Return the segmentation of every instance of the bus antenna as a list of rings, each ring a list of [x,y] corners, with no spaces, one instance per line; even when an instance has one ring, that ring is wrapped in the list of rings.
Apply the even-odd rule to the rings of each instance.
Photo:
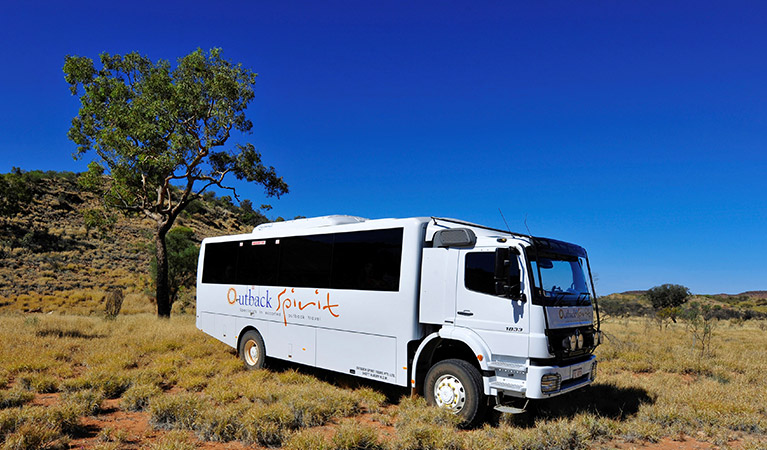
[[[513,234],[510,229],[508,224],[502,211],[501,208],[498,208],[500,214],[509,233],[509,234]]]

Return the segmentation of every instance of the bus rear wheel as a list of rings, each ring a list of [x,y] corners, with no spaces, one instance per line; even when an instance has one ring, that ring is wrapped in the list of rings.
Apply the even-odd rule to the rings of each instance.
[[[246,369],[251,370],[259,369],[264,367],[266,354],[263,339],[259,332],[255,330],[249,330],[241,338],[238,352],[245,365]]]
[[[428,404],[447,409],[460,417],[462,426],[471,427],[477,424],[484,415],[485,406],[481,375],[475,367],[466,361],[457,359],[448,359],[434,365],[427,374],[425,382],[425,396]]]

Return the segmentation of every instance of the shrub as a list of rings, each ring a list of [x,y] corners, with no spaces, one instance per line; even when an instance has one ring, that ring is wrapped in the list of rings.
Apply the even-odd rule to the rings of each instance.
[[[20,406],[29,402],[34,398],[34,394],[30,392],[22,390],[14,389],[15,390],[4,391],[0,391],[0,409],[2,409]]]
[[[360,424],[353,421],[345,421],[338,426],[332,439],[334,448],[340,450],[366,450],[381,449],[382,447],[378,437],[378,433],[376,429],[369,425]]]
[[[349,416],[358,410],[358,404],[353,393],[324,384],[311,385],[307,388],[299,388],[292,390],[288,396],[281,401],[285,403],[292,409],[297,427],[310,427],[323,425],[332,419]]]
[[[243,424],[239,437],[247,446],[256,443],[263,446],[280,446],[288,435],[290,430],[296,427],[295,417],[287,405],[280,403],[269,405],[251,407],[244,415],[242,420]]]
[[[124,298],[124,294],[122,288],[113,288],[108,291],[106,298],[105,307],[106,319],[115,319],[118,315],[121,309]]]
[[[428,406],[424,398],[402,398],[398,409],[395,413],[396,417],[395,427],[397,432],[391,443],[391,448],[395,450],[426,449],[460,449],[465,447],[463,443],[461,434],[456,432],[456,428],[460,421],[459,417],[444,409]]]
[[[359,400],[359,406],[371,413],[377,413],[381,411],[381,407],[386,401],[386,396],[381,392],[368,388],[363,388],[355,390],[354,394]]]
[[[61,433],[58,429],[49,427],[44,424],[30,422],[32,423],[24,423],[6,437],[2,450],[13,450],[64,449],[68,448],[68,438]]]
[[[86,235],[89,234],[92,229],[97,229],[101,238],[105,237],[108,232],[111,231],[117,221],[117,217],[102,208],[98,208],[94,209],[87,209],[82,212],[83,219],[86,230]]]
[[[192,443],[190,443],[186,434],[179,431],[171,431],[159,439],[156,443],[152,444],[149,448],[153,450],[195,450],[196,446]]]
[[[104,371],[100,371],[92,374],[88,378],[88,383],[92,387],[101,389],[105,396],[105,397],[110,399],[119,398],[132,384],[132,380],[126,376]]]
[[[162,394],[162,390],[155,385],[147,384],[138,384],[130,387],[121,397],[121,408],[130,411],[141,411],[147,408],[152,398]]]
[[[101,405],[105,395],[99,390],[89,389],[91,390],[84,390],[68,393],[64,393],[62,396],[62,401],[71,405],[75,408],[83,415],[96,415],[101,409]]]
[[[52,393],[58,391],[58,384],[56,380],[49,375],[45,374],[27,374],[19,377],[18,380],[20,386],[25,389],[40,393]]]
[[[239,437],[242,429],[242,417],[246,407],[241,405],[233,405],[235,406],[212,408],[208,409],[201,413],[195,428],[199,437],[202,439],[212,441],[227,442],[235,440]]]
[[[150,424],[159,429],[183,429],[192,430],[203,406],[203,402],[197,395],[191,394],[179,394],[175,395],[166,395],[153,397],[149,402]]]
[[[287,450],[330,450],[332,447],[321,431],[314,429],[310,429],[308,430],[302,430],[291,435],[283,446]]]

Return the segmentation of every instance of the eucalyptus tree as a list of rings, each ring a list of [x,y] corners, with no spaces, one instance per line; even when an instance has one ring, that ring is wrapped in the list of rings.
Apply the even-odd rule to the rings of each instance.
[[[166,236],[178,216],[190,202],[212,187],[228,189],[239,199],[231,181],[231,176],[263,185],[267,196],[279,196],[288,192],[288,186],[272,167],[264,165],[260,154],[251,143],[231,145],[230,138],[234,132],[240,136],[250,131],[253,125],[246,115],[247,107],[254,97],[255,72],[222,58],[220,48],[205,52],[199,49],[178,59],[176,66],[165,60],[155,62],[136,52],[120,55],[100,54],[100,68],[89,57],[67,56],[63,69],[72,94],[79,95],[81,106],[67,135],[77,146],[75,160],[96,153],[83,178],[84,184],[101,190],[104,207],[151,219],[155,223],[154,234],[157,262],[156,295],[158,317],[169,317],[171,310],[169,290]]]

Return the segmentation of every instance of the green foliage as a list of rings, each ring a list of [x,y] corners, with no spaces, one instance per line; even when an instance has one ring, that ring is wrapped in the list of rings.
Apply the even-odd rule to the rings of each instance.
[[[177,300],[182,289],[194,286],[196,282],[196,273],[199,250],[199,245],[195,239],[194,232],[191,228],[185,227],[175,227],[166,235],[168,266],[168,274],[170,301],[172,305]],[[150,271],[153,281],[157,282],[157,260],[155,256],[151,262]]]
[[[96,68],[91,58],[67,55],[64,66],[65,78],[74,96],[82,91],[80,112],[73,120],[68,136],[78,147],[75,159],[93,150],[99,158],[88,166],[88,173],[82,177],[81,185],[103,192],[104,205],[129,213],[140,213],[156,222],[157,261],[157,299],[158,316],[170,316],[171,299],[166,256],[162,242],[178,216],[193,200],[212,187],[230,189],[237,198],[234,188],[224,184],[228,175],[263,185],[267,196],[280,195],[288,192],[288,186],[273,168],[262,163],[260,154],[251,143],[237,144],[230,150],[224,149],[232,131],[249,132],[253,125],[244,112],[254,97],[255,72],[222,58],[220,48],[206,53],[199,49],[179,59],[175,68],[166,60],[154,62],[136,52],[120,55],[100,54],[101,68]]]
[[[99,234],[103,237],[112,229],[117,220],[117,217],[106,210],[102,208],[103,209],[87,209],[82,211],[83,218],[87,234],[93,229],[98,230]]]
[[[678,308],[688,301],[691,295],[689,289],[685,286],[673,284],[662,284],[664,285],[654,287],[648,290],[645,295],[650,301],[658,316],[661,321],[666,318],[671,319],[674,323],[681,310]]]
[[[244,224],[255,227],[260,224],[268,222],[268,219],[258,210],[254,210],[252,206],[252,201],[245,199],[240,202],[240,207],[238,213],[239,218]]]
[[[17,213],[25,210],[27,205],[32,202],[35,197],[40,193],[42,181],[52,179],[63,179],[72,181],[78,176],[71,172],[42,171],[38,170],[28,171],[24,171],[14,166],[9,174],[0,174],[0,217],[5,216],[11,216]]]
[[[32,185],[35,181],[33,176],[28,172],[23,172],[21,169],[14,167],[10,173],[0,175],[0,216],[11,216],[22,210],[33,199],[34,193]]]
[[[677,307],[682,305],[687,302],[691,294],[688,288],[682,285],[670,284],[662,284],[664,285],[654,287],[648,290],[645,294],[650,301],[654,309],[658,310],[669,307]]]
[[[681,317],[687,322],[687,328],[693,339],[693,350],[697,347],[699,359],[711,353],[711,342],[713,337],[716,324],[715,319],[716,308],[708,304],[701,304],[697,302],[692,302],[689,307],[682,312]]]
[[[608,296],[600,297],[598,301],[599,309],[604,319],[606,316],[619,317],[634,317],[650,315],[654,311],[647,304],[636,298],[620,294],[613,294]]]

